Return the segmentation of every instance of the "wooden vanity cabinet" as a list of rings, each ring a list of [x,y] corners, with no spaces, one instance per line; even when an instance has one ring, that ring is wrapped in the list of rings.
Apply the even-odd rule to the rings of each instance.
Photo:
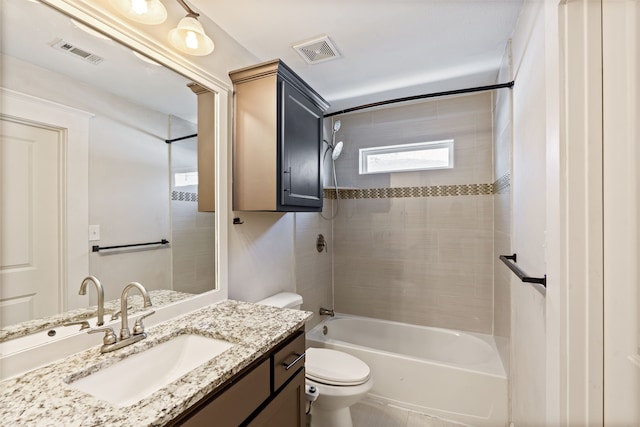
[[[271,402],[268,406],[263,409],[258,415],[247,424],[250,427],[305,427],[305,378],[304,369],[301,369],[293,378],[278,394]]]
[[[323,124],[323,113],[330,105],[279,59],[228,73],[234,85],[234,100],[235,106],[233,148],[233,209],[239,211],[274,211],[279,212],[302,211],[321,211],[323,202],[321,164]]]
[[[304,362],[305,340],[304,329],[300,329],[262,358],[245,369],[229,381],[220,389],[207,396],[187,411],[176,418],[170,425],[202,427],[206,426],[227,427],[247,426],[256,427],[305,427],[305,379]]]

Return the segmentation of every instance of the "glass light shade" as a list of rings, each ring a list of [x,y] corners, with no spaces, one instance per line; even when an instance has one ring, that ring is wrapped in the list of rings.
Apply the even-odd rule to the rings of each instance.
[[[214,42],[206,35],[202,26],[196,18],[188,16],[180,21],[177,27],[169,32],[169,41],[171,45],[180,51],[187,54],[197,56],[204,56],[210,54],[214,49]]]
[[[167,19],[167,12],[164,6],[160,0],[110,0],[110,2],[115,9],[122,15],[128,19],[137,22],[150,25],[154,25],[162,23]]]

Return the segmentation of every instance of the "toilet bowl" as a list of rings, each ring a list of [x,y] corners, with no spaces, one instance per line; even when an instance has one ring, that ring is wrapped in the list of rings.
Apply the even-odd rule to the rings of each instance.
[[[332,349],[308,347],[306,351],[305,363],[306,373],[306,384],[316,387],[319,393],[318,398],[311,405],[311,427],[353,427],[350,408],[371,390],[373,383],[368,365],[359,359],[349,354]],[[269,305],[284,308],[299,309],[303,301],[300,295],[288,292],[283,292],[257,302],[258,304]]]
[[[315,386],[319,392],[319,398],[312,404],[311,413],[311,427],[352,427],[350,407],[361,399],[371,390],[373,383],[368,365],[359,359],[349,354],[331,349],[309,347],[306,351],[306,384]]]

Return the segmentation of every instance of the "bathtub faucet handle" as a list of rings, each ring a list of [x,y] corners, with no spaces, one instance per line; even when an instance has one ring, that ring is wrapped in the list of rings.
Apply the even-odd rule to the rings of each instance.
[[[333,309],[328,309],[321,307],[320,306],[319,313],[321,315],[329,315],[330,317],[334,317],[335,315],[335,314]]]

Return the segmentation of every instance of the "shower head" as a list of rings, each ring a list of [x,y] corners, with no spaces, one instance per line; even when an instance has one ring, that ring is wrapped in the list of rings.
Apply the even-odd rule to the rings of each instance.
[[[334,133],[336,132],[340,129],[341,125],[341,121],[339,120],[338,120],[334,123],[333,127],[333,131]]]
[[[343,149],[343,143],[344,142],[340,141],[333,147],[332,156],[332,158],[334,161],[338,159]]]

